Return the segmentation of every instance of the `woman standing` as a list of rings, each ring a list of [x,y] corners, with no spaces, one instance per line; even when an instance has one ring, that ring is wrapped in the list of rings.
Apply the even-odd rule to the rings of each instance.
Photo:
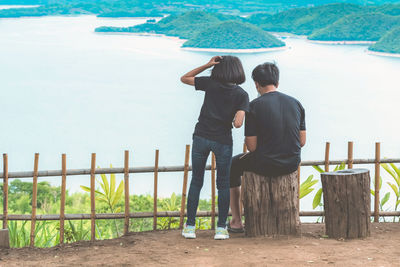
[[[245,115],[249,108],[249,99],[248,95],[239,85],[245,82],[245,75],[241,62],[238,57],[230,56],[214,56],[208,63],[193,70],[181,77],[182,82],[189,85],[194,86],[196,90],[204,91],[205,95],[199,118],[193,135],[192,156],[192,178],[189,190],[187,205],[187,221],[183,230],[182,235],[186,238],[196,238],[195,231],[195,218],[198,205],[200,192],[203,185],[205,168],[208,157],[211,151],[215,154],[216,158],[218,199],[218,222],[214,239],[228,239],[229,235],[226,226],[226,221],[229,209],[230,197],[230,172],[232,153],[232,127],[238,128],[242,126]],[[212,67],[211,76],[195,77],[205,70]]]

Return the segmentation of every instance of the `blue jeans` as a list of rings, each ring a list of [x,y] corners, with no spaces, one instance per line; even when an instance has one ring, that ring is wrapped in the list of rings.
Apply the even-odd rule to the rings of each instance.
[[[225,227],[227,216],[229,211],[230,197],[230,173],[232,154],[232,145],[223,144],[197,136],[193,136],[192,157],[192,178],[189,190],[187,202],[187,220],[186,225],[195,226],[195,219],[198,206],[200,192],[202,188],[204,180],[205,166],[211,150],[214,153],[216,158],[217,180],[216,179],[218,194],[218,227]]]

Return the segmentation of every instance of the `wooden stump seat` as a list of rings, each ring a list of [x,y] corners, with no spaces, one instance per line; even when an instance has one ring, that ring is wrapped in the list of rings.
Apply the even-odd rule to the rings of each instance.
[[[326,235],[331,238],[344,238],[348,239],[355,238],[362,238],[370,236],[370,188],[370,179],[369,170],[365,169],[350,169],[341,171],[322,173],[321,178],[323,191]]]
[[[245,223],[245,235],[249,237],[261,236],[300,235],[300,225],[298,199],[298,189],[297,171],[290,174],[274,177],[263,176],[250,172],[245,172],[242,179]]]

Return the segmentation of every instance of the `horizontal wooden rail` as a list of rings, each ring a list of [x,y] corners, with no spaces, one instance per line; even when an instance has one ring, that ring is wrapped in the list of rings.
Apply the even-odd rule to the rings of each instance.
[[[124,174],[124,168],[97,168],[94,174]],[[8,172],[8,178],[29,178],[33,177],[33,171],[27,171],[23,172]],[[158,172],[184,172],[184,166],[165,166],[158,168]],[[38,172],[38,177],[62,176],[62,170],[46,170]],[[143,167],[129,168],[129,173],[153,173],[155,169],[152,165],[151,167]],[[88,169],[73,169],[67,170],[66,174],[67,176],[76,175],[90,175],[90,168]],[[320,161],[302,161],[301,164],[302,167],[307,166],[321,165],[325,165],[326,163],[323,159]],[[375,164],[377,160],[373,159],[354,159],[352,164]],[[381,159],[380,163],[400,163],[400,158],[395,158],[393,159]],[[330,165],[338,165],[344,162],[347,164],[349,159],[344,159],[342,160],[330,160],[328,163]],[[211,165],[207,165],[205,170],[211,170]],[[0,173],[0,178],[3,178],[3,173]],[[193,167],[189,166],[189,171],[191,171]]]
[[[101,219],[125,219],[125,213],[100,213],[95,216],[96,220]],[[9,214],[6,218],[10,221],[29,221],[33,218],[28,214],[23,215],[17,214]],[[65,220],[87,220],[91,219],[91,214],[65,214]],[[44,215],[36,215],[36,221],[44,221],[59,220],[61,215],[56,214],[48,214]],[[136,212],[128,214],[130,218],[153,218],[154,214],[153,212]],[[180,217],[180,211],[162,211],[157,213],[157,217]],[[322,216],[324,215],[323,211],[300,211],[300,216],[305,217]],[[379,214],[380,217],[395,216],[400,216],[400,211],[381,211]],[[212,217],[212,212],[210,211],[198,211],[196,217]],[[3,220],[3,215],[0,213],[0,220]],[[375,213],[371,212],[371,217],[373,217]],[[218,213],[216,210],[215,214],[217,217]]]

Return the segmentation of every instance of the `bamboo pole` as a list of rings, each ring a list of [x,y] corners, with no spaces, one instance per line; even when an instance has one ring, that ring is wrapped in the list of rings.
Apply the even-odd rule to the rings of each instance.
[[[124,233],[125,235],[128,234],[129,230],[129,215],[130,211],[129,194],[129,151],[127,150],[125,150],[124,161],[124,184],[125,206],[125,216],[124,229]]]
[[[153,230],[157,230],[157,208],[158,190],[158,174],[159,156],[159,151],[158,148],[155,152],[155,158],[154,177],[154,186],[153,205]]]
[[[106,220],[111,219],[124,219],[125,215],[124,213],[96,213],[96,219]],[[91,220],[91,214],[79,213],[81,214],[65,214],[65,220]],[[8,221],[30,221],[32,218],[30,214],[8,214]],[[56,221],[60,220],[60,214],[41,214],[36,216],[36,221]],[[173,217],[180,218],[180,211],[157,211],[157,217],[169,218]],[[154,214],[151,210],[151,212],[140,212],[130,213],[130,218],[153,218]],[[325,212],[321,211],[300,211],[300,217],[317,216],[323,216]],[[400,211],[380,211],[379,214],[380,217],[387,217],[400,216]],[[198,211],[196,217],[211,217],[211,211]],[[371,210],[371,217],[374,218],[374,210]],[[0,220],[4,219],[3,218],[3,214],[0,214]],[[231,216],[231,213],[228,213],[228,216]],[[216,215],[218,215],[218,211],[216,211]]]
[[[211,229],[214,230],[215,228],[215,202],[216,194],[216,162],[215,155],[216,154],[212,153],[211,164],[211,193],[212,201],[211,220]]]
[[[65,211],[65,207],[66,187],[66,154],[62,154],[62,180],[61,191],[60,210],[60,234],[59,241],[60,239],[60,244],[63,244],[64,242],[64,229]]]
[[[326,142],[325,153],[325,172],[329,172],[329,161],[330,147],[330,143],[328,142]]]
[[[349,142],[348,143],[348,169],[352,169],[353,167],[353,142],[351,141]]]
[[[240,203],[239,212],[240,218],[242,218],[242,214],[244,214],[244,210],[243,195],[244,191],[243,193],[244,188],[242,185],[240,188],[240,198],[239,205]],[[243,153],[247,153],[247,146],[245,142],[243,145]],[[242,178],[241,184],[243,184],[244,175],[243,177],[242,175],[241,180]]]
[[[184,168],[184,174],[182,192],[181,206],[180,215],[180,221],[179,228],[182,229],[183,227],[184,218],[185,212],[186,193],[187,191],[187,181],[188,179],[189,163],[190,145],[186,145],[185,159]]]
[[[91,193],[90,191],[91,211],[91,241],[95,241],[95,221],[96,217],[95,206],[95,175],[96,157],[96,153],[92,153],[91,156],[91,166],[90,183],[90,187]]]
[[[38,169],[39,153],[35,153],[34,164],[34,169],[32,193],[32,206],[31,223],[30,242],[30,246],[34,248],[35,236],[36,214],[37,204],[37,187],[38,177],[37,172],[38,174]]]
[[[95,170],[95,174],[124,174],[124,167],[119,168],[98,168]],[[17,172],[8,172],[8,178],[33,178],[33,171],[19,171]],[[67,176],[84,175],[91,175],[91,168],[87,169],[71,169],[67,170]],[[62,171],[60,170],[43,170],[38,172],[38,177],[43,177],[62,176]],[[141,167],[129,168],[129,173],[154,173],[154,166],[148,166],[146,167]],[[184,166],[159,166],[158,172],[180,172],[184,171]],[[303,166],[324,165],[326,161],[322,160],[308,160],[306,161],[302,161],[301,164]],[[353,159],[353,164],[375,164],[375,158],[370,159]],[[379,163],[400,163],[400,158],[383,158]],[[328,165],[339,165],[344,162],[347,162],[348,159],[338,159],[336,160],[330,160]],[[207,170],[211,170],[211,165],[207,165],[205,169]],[[3,173],[0,173],[0,179],[4,178]],[[193,167],[189,166],[188,170],[191,171]]]
[[[378,142],[376,142],[375,147],[375,189],[374,208],[374,222],[379,222],[379,214],[380,192],[380,156],[380,143]]]
[[[3,217],[3,229],[7,229],[8,227],[7,223],[8,207],[8,156],[7,154],[3,154],[3,174],[4,172],[3,179]]]

